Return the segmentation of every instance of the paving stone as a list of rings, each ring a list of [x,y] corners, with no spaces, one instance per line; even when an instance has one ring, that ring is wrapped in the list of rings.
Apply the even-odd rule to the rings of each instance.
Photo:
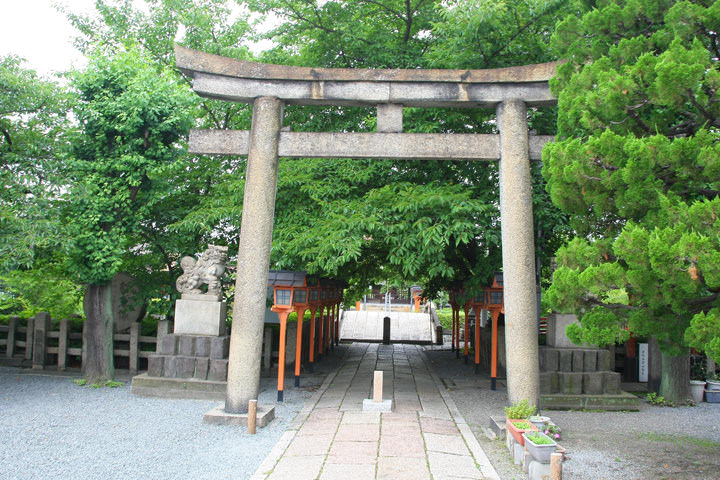
[[[420,426],[416,423],[387,423],[383,421],[381,428],[381,435],[406,436],[414,436],[422,439],[421,434]]]
[[[341,422],[343,424],[380,424],[380,412],[348,412],[343,415]]]
[[[430,475],[427,465],[427,460],[424,458],[400,457],[379,457],[377,465],[377,480],[430,480]]]
[[[335,420],[339,422],[343,414],[336,409],[338,408],[321,408],[315,407],[308,417],[308,420],[315,420],[326,419]]]
[[[389,413],[382,413],[382,425],[391,424],[404,424],[417,425],[418,417],[416,413],[404,413],[393,412]]]
[[[379,455],[382,457],[404,457],[425,458],[426,454],[424,441],[420,434],[412,435],[385,435],[381,435]]]
[[[461,435],[456,425],[453,421],[434,418],[426,417],[421,417],[420,422],[423,433],[430,433],[450,435]]]
[[[272,473],[267,480],[312,480],[318,477],[326,456],[318,455],[320,456],[288,456],[281,458],[275,467]]]
[[[470,453],[467,448],[463,439],[462,436],[437,434],[431,433],[424,434],[427,451],[440,452],[461,455],[469,455]]]
[[[284,454],[284,456],[303,456],[326,455],[330,447],[334,434],[323,434],[319,435],[314,435],[296,436],[293,440]]]
[[[432,474],[435,479],[440,478],[459,478],[480,479],[484,478],[477,468],[474,459],[469,455],[462,456],[436,452],[428,452],[428,460]]]
[[[377,442],[336,441],[332,443],[326,463],[343,464],[370,464],[375,465],[378,451],[378,446]]]
[[[309,420],[304,423],[298,432],[298,435],[307,435],[330,434],[335,434],[339,423],[337,420],[326,419],[328,420]]]
[[[336,464],[328,462],[324,467],[319,480],[346,480],[350,479],[355,480],[374,480],[376,467],[374,460],[372,464]]]
[[[335,441],[366,441],[377,442],[379,438],[379,425],[375,424],[367,424],[363,425],[351,424],[341,424],[338,428]]]

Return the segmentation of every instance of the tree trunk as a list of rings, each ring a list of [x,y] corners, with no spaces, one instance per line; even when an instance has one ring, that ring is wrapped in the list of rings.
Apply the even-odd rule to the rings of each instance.
[[[86,318],[83,333],[83,338],[85,354],[83,358],[82,371],[85,378],[91,383],[114,379],[113,342],[114,324],[112,304],[111,283],[103,285],[89,284],[83,303]]]
[[[689,389],[689,357],[687,354],[675,357],[670,356],[666,353],[662,353],[662,378],[660,386],[660,395],[664,397],[666,401],[676,403],[685,403],[690,396]]]
[[[662,376],[662,357],[656,337],[650,337],[648,343],[648,392],[652,392],[659,393]]]

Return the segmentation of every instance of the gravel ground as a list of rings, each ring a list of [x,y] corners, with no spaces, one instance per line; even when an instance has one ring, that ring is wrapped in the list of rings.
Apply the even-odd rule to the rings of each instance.
[[[561,443],[567,450],[567,458],[563,466],[563,480],[608,479],[656,480],[661,479],[720,479],[720,405],[704,403],[695,407],[657,407],[641,401],[639,412],[544,411],[563,431]],[[449,351],[427,349],[426,353],[437,373],[449,389],[451,395],[461,413],[472,429],[502,479],[527,479],[520,467],[513,465],[511,456],[505,447],[504,440],[488,440],[481,428],[489,426],[489,416],[505,417],[503,409],[507,401],[505,386],[499,381],[497,391],[491,391],[487,371],[475,376],[472,365],[466,365]]]
[[[66,376],[32,374],[9,368],[0,368],[0,409],[2,416],[0,427],[0,479],[125,479],[136,478],[175,479],[186,478],[199,479],[249,478],[317,387],[324,376],[314,375],[314,386],[306,379],[304,389],[288,388],[285,393],[285,403],[276,405],[276,420],[251,437],[244,428],[202,424],[202,415],[222,402],[210,401],[144,398],[131,395],[129,383],[117,388],[94,388],[77,386]],[[259,403],[274,404],[276,399],[275,382],[270,378],[262,378]]]

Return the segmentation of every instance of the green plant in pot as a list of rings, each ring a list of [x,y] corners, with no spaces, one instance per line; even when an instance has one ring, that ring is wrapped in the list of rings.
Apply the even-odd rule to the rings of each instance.
[[[556,451],[557,443],[548,436],[539,432],[527,432],[522,434],[526,441],[525,446],[534,459],[541,463],[550,463],[551,454]]]
[[[704,357],[691,357],[690,376],[690,394],[694,403],[698,404],[703,401],[703,396],[706,383],[705,379],[707,376],[705,366],[705,361]]]
[[[527,400],[522,400],[522,401],[505,408],[506,420],[506,426],[507,430],[520,445],[524,445],[525,441],[522,435],[524,432],[537,431],[537,428],[530,422],[525,420],[536,412],[536,406],[528,404]]]

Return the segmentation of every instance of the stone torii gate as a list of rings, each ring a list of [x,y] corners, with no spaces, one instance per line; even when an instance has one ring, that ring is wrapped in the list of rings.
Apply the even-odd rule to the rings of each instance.
[[[557,100],[550,93],[548,81],[555,73],[555,63],[487,70],[392,70],[311,68],[264,64],[222,57],[175,46],[176,66],[193,79],[193,89],[203,97],[254,104],[251,131],[193,130],[190,135],[189,151],[199,154],[224,154],[248,157],[239,247],[225,409],[226,414],[247,412],[248,401],[258,397],[263,327],[278,171],[278,157],[358,158],[394,158],[424,160],[499,160],[502,249],[504,280],[508,395],[511,402],[526,399],[536,405],[539,400],[539,374],[534,242],[530,160],[540,160],[542,146],[553,137],[528,135],[527,107],[555,105]],[[326,133],[285,131],[281,128],[284,104],[313,105],[369,106],[377,108],[377,133]],[[496,108],[499,135],[402,133],[402,107],[441,107]]]

